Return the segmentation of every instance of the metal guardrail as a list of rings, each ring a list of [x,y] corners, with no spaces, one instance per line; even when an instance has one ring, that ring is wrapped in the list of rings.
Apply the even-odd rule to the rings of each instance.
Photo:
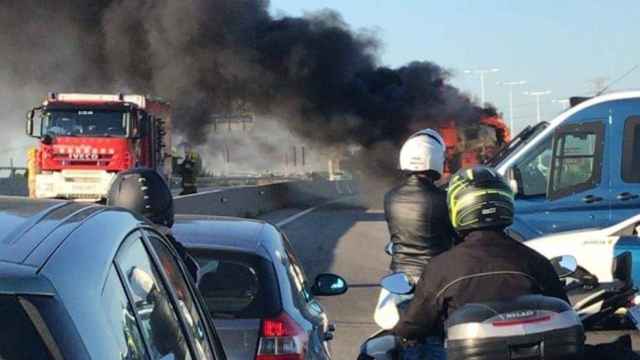
[[[5,171],[9,171],[9,176],[5,177],[4,176],[0,176],[0,195],[25,196],[28,194],[27,184],[27,180],[25,176],[27,168],[21,167],[7,166],[9,167],[0,167],[0,175]]]
[[[306,181],[291,181],[258,186],[234,187],[175,197],[174,203],[176,212],[182,214],[220,215],[225,216],[254,217],[260,214],[287,207],[296,206],[307,207],[346,196],[358,194],[357,185],[352,181],[332,181],[322,180]]]

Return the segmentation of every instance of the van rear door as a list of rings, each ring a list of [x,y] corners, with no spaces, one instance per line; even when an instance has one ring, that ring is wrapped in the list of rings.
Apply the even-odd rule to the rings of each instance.
[[[611,205],[610,224],[617,223],[640,213],[640,110],[637,115],[632,115],[624,119],[624,125],[622,136],[615,136],[610,139],[614,154],[622,154],[614,162],[610,173],[612,186],[610,198]]]

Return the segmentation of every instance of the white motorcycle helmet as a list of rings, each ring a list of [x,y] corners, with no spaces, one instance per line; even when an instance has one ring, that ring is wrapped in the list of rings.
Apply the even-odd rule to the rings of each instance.
[[[413,134],[403,145],[400,152],[400,169],[404,171],[413,172],[423,172],[431,170],[442,176],[443,172],[446,147],[444,140],[438,132],[432,129],[424,129]]]

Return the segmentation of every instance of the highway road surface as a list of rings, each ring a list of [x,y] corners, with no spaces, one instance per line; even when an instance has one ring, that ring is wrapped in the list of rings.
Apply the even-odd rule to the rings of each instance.
[[[373,314],[379,290],[377,284],[380,278],[386,274],[390,259],[383,251],[388,239],[388,233],[382,209],[368,209],[358,206],[357,202],[351,199],[321,207],[293,220],[282,226],[301,260],[310,279],[320,272],[333,272],[344,276],[351,287],[346,295],[335,297],[329,297],[320,299],[330,317],[338,326],[332,345],[335,360],[351,360],[356,359],[360,344],[378,328],[373,321]],[[289,209],[276,212],[263,217],[271,222],[278,223],[299,213],[305,209]],[[589,334],[589,341],[593,343],[613,341],[620,333],[608,333],[600,334]]]

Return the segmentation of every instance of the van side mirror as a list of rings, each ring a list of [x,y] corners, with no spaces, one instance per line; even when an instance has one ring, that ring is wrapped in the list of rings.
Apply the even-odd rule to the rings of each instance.
[[[509,185],[514,194],[518,194],[518,181],[515,179],[510,179],[509,181]]]
[[[551,259],[550,261],[554,268],[559,278],[564,278],[570,276],[575,273],[578,267],[577,261],[575,257],[570,255],[566,255],[564,256],[556,257]]]
[[[508,170],[507,175],[508,183],[515,196],[522,195],[523,191],[522,185],[522,177],[520,171],[521,170],[516,167],[515,167]]]

